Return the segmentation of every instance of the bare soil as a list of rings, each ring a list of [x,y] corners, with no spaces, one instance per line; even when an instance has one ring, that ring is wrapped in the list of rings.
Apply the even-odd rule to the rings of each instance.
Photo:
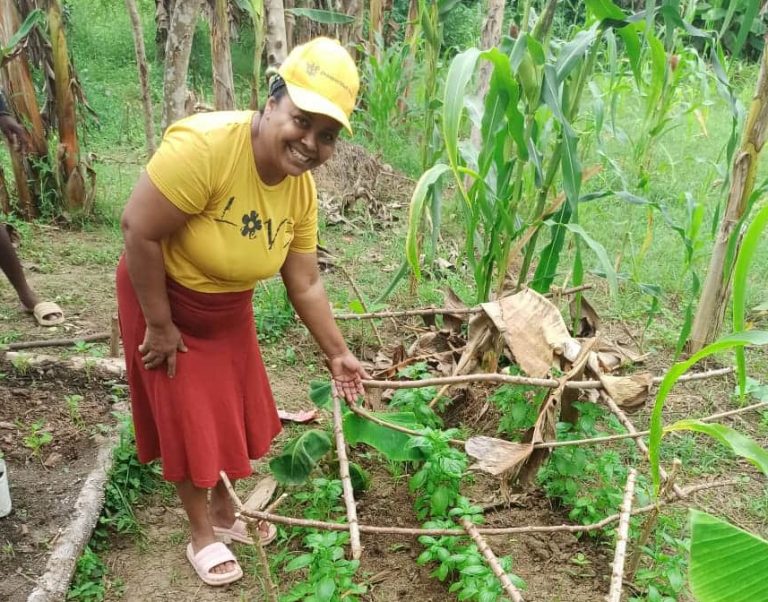
[[[85,479],[93,467],[99,434],[112,423],[108,390],[101,382],[87,379],[53,367],[44,370],[31,367],[25,375],[8,362],[0,361],[0,448],[7,464],[13,511],[0,522],[0,599],[9,602],[22,602],[34,588],[35,579],[43,573],[49,553],[64,527],[70,523],[73,506]],[[35,454],[32,430],[34,424],[40,425],[37,432],[40,438],[50,434],[51,440]],[[66,397],[75,395],[82,398],[77,404],[77,418],[68,409]]]

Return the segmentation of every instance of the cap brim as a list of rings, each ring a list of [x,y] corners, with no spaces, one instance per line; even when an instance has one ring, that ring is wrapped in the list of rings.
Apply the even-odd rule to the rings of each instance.
[[[288,82],[286,82],[286,87],[291,100],[298,108],[308,112],[322,114],[330,117],[342,124],[347,131],[351,134],[353,133],[350,123],[346,115],[341,109],[326,98],[315,92]]]

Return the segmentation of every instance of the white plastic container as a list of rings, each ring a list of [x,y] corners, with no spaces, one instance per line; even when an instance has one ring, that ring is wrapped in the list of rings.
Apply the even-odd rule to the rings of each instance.
[[[0,459],[0,518],[1,518],[7,515],[11,512],[12,506],[10,495],[7,468],[4,460]]]

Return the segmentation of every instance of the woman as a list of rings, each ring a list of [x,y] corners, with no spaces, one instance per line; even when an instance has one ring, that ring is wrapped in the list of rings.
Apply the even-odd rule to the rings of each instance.
[[[64,322],[63,310],[53,301],[42,301],[29,284],[25,276],[23,268],[15,249],[14,238],[18,235],[10,225],[0,222],[0,268],[14,288],[23,307],[26,312],[32,314],[39,325],[45,327],[55,326]],[[0,130],[11,146],[18,151],[25,153],[29,150],[30,145],[28,135],[26,131],[11,113],[10,109],[2,92],[0,92]]]
[[[242,521],[235,521],[233,507],[218,474],[223,469],[232,481],[251,474],[250,461],[264,455],[281,428],[256,339],[251,302],[255,282],[280,272],[293,306],[327,357],[335,393],[351,401],[363,392],[361,379],[368,376],[346,346],[336,326],[320,279],[316,259],[317,204],[314,183],[309,171],[331,158],[341,127],[348,128],[359,85],[357,69],[349,54],[334,40],[319,37],[293,50],[271,83],[269,99],[261,112],[224,112],[195,115],[172,124],[136,186],[121,217],[126,249],[117,269],[117,293],[139,459],[144,463],[162,457],[164,479],[174,482],[192,528],[186,555],[203,582],[219,586],[240,579],[242,572],[231,552],[216,537],[250,543]],[[259,530],[265,544],[274,539],[275,526],[262,523]]]

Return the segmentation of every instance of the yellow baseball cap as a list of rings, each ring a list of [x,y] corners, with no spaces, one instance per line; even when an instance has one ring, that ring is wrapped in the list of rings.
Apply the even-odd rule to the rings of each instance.
[[[341,123],[352,134],[349,118],[354,108],[359,87],[359,75],[353,59],[337,40],[325,37],[317,37],[306,43],[295,47],[277,71],[285,82],[290,98],[295,105],[304,111],[326,115]]]

